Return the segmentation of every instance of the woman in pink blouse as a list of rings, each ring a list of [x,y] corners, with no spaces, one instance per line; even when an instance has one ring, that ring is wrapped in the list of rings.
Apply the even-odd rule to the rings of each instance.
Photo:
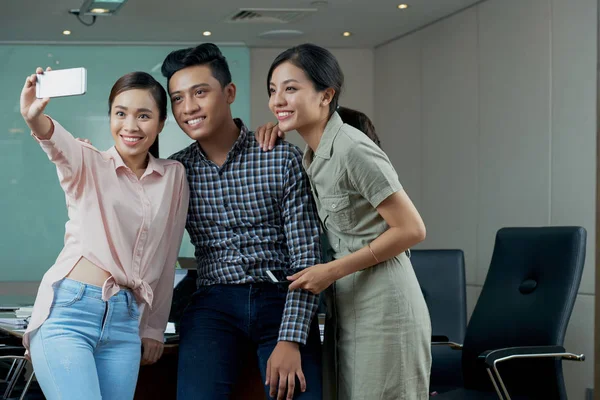
[[[60,184],[65,193],[69,219],[65,228],[65,244],[55,263],[45,274],[39,288],[31,320],[24,338],[24,344],[30,353],[37,379],[47,399],[99,399],[133,399],[140,362],[150,364],[159,359],[163,350],[163,336],[170,310],[175,266],[184,229],[188,205],[189,193],[184,167],[176,161],[157,159],[148,152],[163,127],[167,113],[167,97],[164,89],[150,74],[135,72],[121,77],[112,88],[109,99],[110,127],[115,146],[106,151],[99,151],[92,146],[77,140],[57,122],[42,113],[50,99],[36,99],[36,74],[27,77],[20,99],[21,113],[36,140],[56,167]],[[35,73],[44,73],[39,67]]]

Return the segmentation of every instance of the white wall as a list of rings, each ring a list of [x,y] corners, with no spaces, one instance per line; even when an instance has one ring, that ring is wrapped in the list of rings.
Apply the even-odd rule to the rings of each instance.
[[[370,116],[373,116],[374,104],[374,51],[370,49],[330,49],[340,64],[345,76],[345,83],[340,100],[340,104],[346,106],[360,110]],[[275,58],[286,49],[262,48],[251,48],[251,118],[250,125],[253,129],[269,121],[275,121],[273,115],[268,108],[268,102],[266,80],[269,67]],[[302,148],[306,145],[295,131],[287,135],[286,139]]]
[[[462,248],[466,254],[469,310],[473,308],[486,275],[492,252],[495,232],[504,226],[581,225],[588,230],[588,249],[584,275],[566,338],[567,350],[586,353],[586,363],[564,363],[569,399],[583,399],[585,387],[593,387],[593,364],[595,193],[597,20],[597,0],[489,0],[420,31],[377,48],[375,52],[375,122],[384,145],[408,192],[422,213],[428,228],[428,237],[422,248]]]

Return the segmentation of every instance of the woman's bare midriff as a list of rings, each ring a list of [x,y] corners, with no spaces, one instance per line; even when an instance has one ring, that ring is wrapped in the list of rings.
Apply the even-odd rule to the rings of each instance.
[[[84,257],[81,257],[80,259],[66,277],[73,280],[92,285],[102,287],[104,282],[112,275],[96,265]]]

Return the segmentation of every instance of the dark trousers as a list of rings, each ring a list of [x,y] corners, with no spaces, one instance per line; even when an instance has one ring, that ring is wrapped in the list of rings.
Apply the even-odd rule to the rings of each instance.
[[[266,364],[277,343],[282,315],[288,291],[287,286],[267,283],[236,285],[216,285],[200,287],[194,294],[181,319],[178,374],[178,400],[214,400],[229,399],[240,373],[244,373],[242,367],[243,354],[250,349],[257,354],[263,385],[265,381]],[[294,399],[303,400],[320,400],[322,396],[321,348],[317,317],[312,322],[307,345],[300,345],[302,367],[307,387],[304,393],[300,392],[297,378]],[[265,392],[269,400],[269,387],[265,387]]]

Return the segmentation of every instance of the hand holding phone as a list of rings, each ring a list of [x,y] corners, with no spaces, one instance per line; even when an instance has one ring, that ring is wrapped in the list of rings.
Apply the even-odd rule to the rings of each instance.
[[[43,69],[38,67],[35,74],[30,75],[26,79],[25,84],[22,90],[20,98],[20,111],[25,121],[34,132],[42,135],[48,131],[45,130],[51,128],[50,124],[43,115],[44,110],[49,101],[49,98],[40,99],[36,98],[37,74],[43,73]],[[49,67],[46,71],[50,71]]]

